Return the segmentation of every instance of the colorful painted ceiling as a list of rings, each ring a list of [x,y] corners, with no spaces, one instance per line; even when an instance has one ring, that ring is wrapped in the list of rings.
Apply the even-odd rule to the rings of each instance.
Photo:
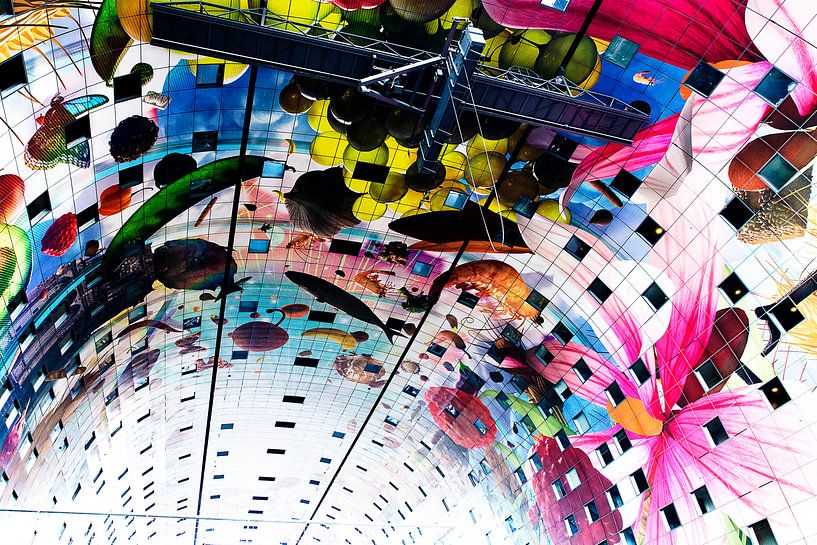
[[[389,79],[379,92],[333,81],[344,69],[305,74],[300,65],[249,64],[186,52],[182,37],[172,49],[152,45],[154,16],[147,0],[6,0],[0,6],[0,515],[3,544],[331,544],[776,545],[817,543],[817,409],[815,401],[817,342],[817,243],[812,190],[817,102],[817,5],[811,0],[298,0],[179,2],[168,7],[234,24],[235,44],[252,28],[319,42],[441,54],[414,96],[434,98],[455,66],[451,56],[466,32],[485,40],[479,70],[503,81],[539,82],[554,97],[565,102],[597,101],[646,119],[630,143],[578,134],[585,117],[563,126],[473,112],[474,94],[461,93],[433,176],[420,172],[417,147],[435,124],[436,98],[412,110],[388,97],[413,76]]]

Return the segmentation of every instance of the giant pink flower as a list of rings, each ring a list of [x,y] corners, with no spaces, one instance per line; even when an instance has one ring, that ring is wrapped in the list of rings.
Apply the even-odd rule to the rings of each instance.
[[[704,393],[687,388],[687,398],[682,398],[689,375],[704,360],[712,356],[710,340],[716,320],[717,284],[723,267],[715,228],[706,219],[706,209],[688,209],[682,217],[671,217],[666,206],[653,209],[652,216],[668,229],[642,264],[660,271],[677,287],[669,302],[669,316],[661,335],[647,334],[644,324],[652,318],[627,305],[618,289],[602,304],[586,294],[579,303],[593,323],[611,356],[606,356],[575,342],[564,344],[549,336],[542,343],[555,357],[546,365],[531,353],[527,363],[551,383],[563,380],[574,394],[607,409],[616,425],[604,431],[570,438],[573,446],[590,453],[624,429],[632,444],[632,452],[601,471],[613,482],[619,482],[641,467],[651,487],[643,496],[634,529],[644,544],[707,543],[721,534],[719,518],[698,516],[691,492],[705,484],[716,506],[727,508],[732,516],[751,522],[785,508],[785,493],[805,490],[785,478],[807,459],[813,459],[816,445],[812,434],[801,432],[799,420],[774,417],[755,385]],[[621,266],[621,262],[596,238],[574,230],[592,249],[569,275],[587,283],[596,268]],[[539,238],[546,227],[550,238],[567,236],[571,228],[536,219],[521,230],[527,241]],[[726,441],[713,447],[702,425],[718,417],[729,435]],[[659,511],[672,502],[685,525],[673,531],[667,531]],[[641,384],[627,369],[640,357],[651,375]],[[606,391],[615,381],[626,398],[614,408],[609,404]],[[571,370],[581,357],[593,374],[584,382]],[[554,251],[545,240],[530,247],[542,258],[555,258]],[[761,487],[773,480],[782,494],[765,496]]]

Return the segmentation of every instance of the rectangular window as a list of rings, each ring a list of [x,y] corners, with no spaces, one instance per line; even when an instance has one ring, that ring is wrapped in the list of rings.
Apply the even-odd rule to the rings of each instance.
[[[5,96],[7,91],[13,91],[20,87],[28,83],[27,74],[23,53],[19,53],[0,63],[0,92]],[[9,6],[9,10],[11,5],[11,0],[3,0],[0,4],[1,7]],[[7,13],[5,9],[0,8],[0,15]]]
[[[412,274],[424,277],[429,277],[433,270],[433,266],[432,264],[419,261],[416,261],[412,267],[411,274]]]
[[[574,514],[570,514],[564,520],[566,529],[569,536],[573,536],[579,533],[579,529],[578,524]]]
[[[375,164],[364,161],[357,161],[352,174],[352,178],[358,180],[367,181],[373,183],[382,184],[385,182],[390,170],[389,166]]]
[[[565,12],[569,4],[570,0],[540,0],[541,5],[555,9],[559,11]]]
[[[578,473],[575,467],[570,469],[565,473],[565,477],[569,486],[571,490],[576,489],[581,483]]]
[[[625,397],[619,385],[614,381],[605,391],[610,402],[613,407],[617,406],[625,400]]]
[[[709,359],[708,359],[695,369],[695,374],[700,384],[704,390],[704,392],[708,392],[720,383],[723,379],[719,371],[713,362]]]
[[[588,380],[592,377],[592,372],[591,370],[583,358],[579,358],[573,366],[573,370],[576,375],[582,383],[586,382]]]
[[[566,491],[562,482],[561,477],[552,483],[552,488],[555,494],[557,499],[562,499],[566,495]]]
[[[305,396],[303,396],[284,395],[286,396],[283,396],[283,401],[284,403],[288,403],[303,404],[305,400]]]
[[[706,486],[702,486],[691,493],[695,499],[701,514],[705,514],[714,510],[715,507],[710,495]]]
[[[221,63],[206,64],[204,63],[197,63],[196,72],[196,86],[200,88],[217,87],[223,84],[225,64]]]
[[[90,118],[86,115],[67,124],[64,128],[64,135],[66,148],[70,149],[90,139],[91,137]]]
[[[581,410],[573,419],[574,425],[577,432],[580,434],[586,433],[590,427],[589,422],[585,414]]]
[[[248,252],[258,254],[264,254],[269,252],[270,244],[270,240],[266,238],[252,238],[249,242],[248,248]]]
[[[623,500],[617,485],[614,485],[605,492],[611,505],[613,509],[620,508],[623,504]]]
[[[590,251],[590,246],[573,234],[563,249],[580,262]]]
[[[355,241],[333,238],[330,243],[329,252],[346,255],[357,256],[360,254],[362,247],[362,243],[359,241]]]
[[[729,436],[719,417],[716,417],[703,425],[704,428],[713,446],[717,446],[728,440]]]
[[[779,106],[783,101],[787,97],[797,84],[797,82],[775,67],[773,65],[770,70],[758,84],[754,91],[762,98],[774,107]]]
[[[629,368],[631,374],[634,379],[639,385],[643,385],[651,376],[651,373],[642,359],[638,358]]]
[[[779,378],[775,377],[762,386],[760,389],[773,411],[792,400],[779,379]]]
[[[564,381],[565,380],[561,380],[554,385],[554,390],[558,396],[563,402],[568,400],[572,394],[568,386]]]
[[[591,501],[584,505],[584,510],[590,524],[591,523],[596,522],[600,519],[600,515],[597,507],[594,501]]]
[[[114,104],[141,97],[142,91],[142,85],[141,76],[137,71],[120,76],[114,77],[113,84]]]
[[[609,447],[605,442],[595,450],[598,456],[602,467],[606,466],[614,461],[614,457]]]
[[[596,277],[590,284],[587,289],[588,293],[590,293],[599,303],[603,303],[612,295],[612,291],[603,281]]]
[[[334,323],[336,313],[332,312],[321,311],[311,310],[308,315],[307,320],[320,322],[330,323]]]
[[[46,213],[51,211],[51,204],[49,195],[47,191],[45,191],[33,200],[27,205],[27,213],[31,224],[33,225],[43,217]]]
[[[645,475],[642,469],[638,469],[633,473],[630,476],[631,481],[637,494],[641,494],[649,489],[649,484]]]
[[[559,430],[554,436],[557,440],[561,451],[563,451],[570,447],[570,442],[569,438],[564,430]]]
[[[754,524],[750,525],[750,529],[754,535],[756,545],[778,545],[778,544],[771,527],[767,519],[763,519]]]
[[[693,70],[689,74],[682,83],[704,97],[709,97],[724,77],[726,75],[705,61],[701,60]]]
[[[218,131],[201,131],[193,133],[192,144],[192,153],[203,152],[210,152],[216,150],[218,143]]]
[[[723,217],[735,230],[739,230],[754,216],[754,212],[744,201],[737,197],[734,197],[718,214]]]
[[[674,504],[671,503],[666,506],[660,510],[666,527],[668,531],[672,531],[682,525],[678,514]]]

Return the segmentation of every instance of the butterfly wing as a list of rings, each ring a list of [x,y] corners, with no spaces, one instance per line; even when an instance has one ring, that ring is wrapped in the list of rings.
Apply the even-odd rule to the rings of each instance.
[[[69,112],[75,116],[105,104],[108,100],[108,98],[102,95],[89,95],[80,97],[64,102],[63,105]]]

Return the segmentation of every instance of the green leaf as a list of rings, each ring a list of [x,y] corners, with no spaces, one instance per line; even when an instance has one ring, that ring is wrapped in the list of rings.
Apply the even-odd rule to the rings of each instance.
[[[132,41],[121,25],[116,9],[115,0],[103,0],[102,4],[95,19],[90,41],[90,52],[92,64],[96,72],[106,83],[111,84],[117,67],[125,51]]]

